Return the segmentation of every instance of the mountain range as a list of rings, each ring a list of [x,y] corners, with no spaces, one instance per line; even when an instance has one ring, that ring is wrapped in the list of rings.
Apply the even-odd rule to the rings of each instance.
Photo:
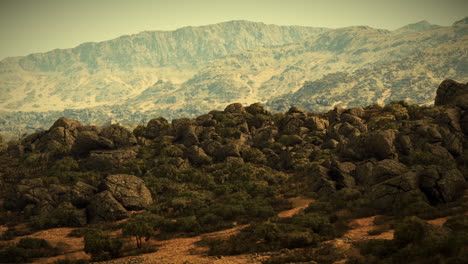
[[[172,31],[148,31],[103,42],[82,44],[72,49],[59,49],[48,52],[8,58],[0,61],[0,131],[8,138],[17,137],[48,126],[61,116],[79,119],[86,123],[101,125],[112,122],[118,122],[131,127],[157,116],[173,119],[183,117],[192,117],[213,109],[223,109],[228,104],[235,102],[246,104],[260,102],[273,111],[284,111],[294,105],[313,111],[327,111],[337,106],[351,107],[406,99],[410,103],[431,104],[440,80],[447,78],[463,81],[468,77],[467,64],[468,30],[466,18],[446,28],[423,21],[392,31],[359,26],[335,29],[295,26],[280,26],[248,21],[234,21],[199,27],[187,27]]]

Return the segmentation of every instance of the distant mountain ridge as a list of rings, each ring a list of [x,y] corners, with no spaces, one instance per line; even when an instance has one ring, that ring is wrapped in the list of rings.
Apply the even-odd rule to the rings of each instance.
[[[48,126],[61,115],[100,125],[110,122],[118,122],[132,126],[147,121],[156,115],[168,118],[192,117],[214,108],[219,109],[232,102],[249,103],[262,102],[274,110],[283,111],[291,105],[301,106],[311,111],[325,111],[336,106],[354,106],[408,99],[413,103],[432,103],[438,83],[445,78],[464,81],[468,78],[466,52],[468,44],[468,28],[464,18],[449,27],[442,27],[423,21],[391,31],[359,26],[333,29],[293,26],[279,26],[247,21],[234,21],[199,27],[187,27],[172,31],[150,31],[97,43],[84,43],[75,48],[6,59],[0,61],[0,118],[0,133],[17,135]]]
[[[187,27],[172,31],[147,31],[98,43],[85,43],[71,49],[57,49],[49,52],[33,54],[23,57],[6,58],[0,62],[0,108],[11,110],[62,110],[66,108],[80,108],[117,102],[155,83],[159,80],[184,81],[211,60],[238,52],[263,46],[281,45],[287,43],[303,40],[325,31],[327,29],[295,26],[280,26],[244,21],[232,21],[224,23],[199,27]]]

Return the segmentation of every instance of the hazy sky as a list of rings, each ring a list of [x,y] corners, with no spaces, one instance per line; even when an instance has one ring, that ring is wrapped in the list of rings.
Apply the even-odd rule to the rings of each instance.
[[[0,59],[10,56],[26,55],[35,52],[43,52],[58,48],[70,48],[84,42],[108,40],[126,34],[132,34],[147,30],[170,30],[186,26],[195,26],[242,19],[270,24],[330,27],[334,28],[355,25],[367,25],[378,28],[393,29],[422,20],[441,25],[448,25],[468,15],[468,0],[151,0],[4,0],[0,0]]]

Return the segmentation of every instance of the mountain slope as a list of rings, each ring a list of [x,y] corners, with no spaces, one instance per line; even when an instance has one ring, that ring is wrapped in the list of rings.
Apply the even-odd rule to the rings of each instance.
[[[66,108],[80,108],[117,102],[126,97],[136,94],[161,79],[178,83],[187,79],[206,63],[214,59],[237,52],[264,46],[279,45],[306,39],[325,31],[327,29],[295,26],[280,26],[244,21],[232,21],[224,23],[199,27],[187,27],[172,31],[158,31],[146,32],[97,43],[85,43],[73,49],[54,50],[50,52],[34,54],[23,57],[8,58],[0,61],[0,108],[11,110],[62,110]]]

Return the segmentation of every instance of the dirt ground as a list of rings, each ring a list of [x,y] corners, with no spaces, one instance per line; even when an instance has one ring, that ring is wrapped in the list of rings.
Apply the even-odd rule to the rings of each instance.
[[[244,264],[260,264],[262,260],[269,257],[261,254],[251,254],[232,256],[221,256],[223,257],[209,256],[206,254],[208,249],[199,247],[196,243],[206,237],[225,238],[237,233],[249,225],[242,225],[229,229],[193,237],[187,238],[179,238],[160,241],[152,239],[146,242],[157,247],[158,251],[137,256],[126,257],[106,262],[102,262],[102,264],[131,264],[135,263],[150,264]],[[32,263],[52,263],[59,259],[88,259],[91,257],[83,251],[84,245],[83,238],[66,237],[74,229],[70,228],[53,228],[55,229],[44,230],[24,237],[42,238],[47,240],[54,246],[63,250],[61,255],[55,257],[37,259]],[[342,237],[328,242],[333,244],[351,256],[356,249],[351,246],[353,242],[371,239],[392,239],[394,230],[390,230],[374,236],[369,235],[368,232],[376,227],[373,222],[376,216],[365,218],[355,219],[350,223],[351,229]],[[313,200],[302,197],[290,198],[293,208],[279,213],[278,217],[290,217],[298,213],[309,205]],[[428,221],[432,225],[442,226],[448,218],[440,218]],[[13,242],[19,241],[22,237],[17,237]],[[335,263],[344,263],[344,260]],[[0,227],[0,231],[4,229]]]

